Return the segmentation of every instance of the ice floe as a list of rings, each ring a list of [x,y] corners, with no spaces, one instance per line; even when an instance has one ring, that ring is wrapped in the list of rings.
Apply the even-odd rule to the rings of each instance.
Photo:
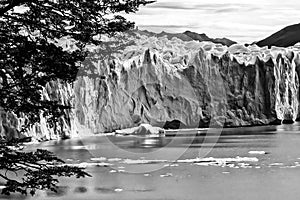
[[[110,158],[106,160],[109,162],[118,162],[123,160],[120,158]]]
[[[253,167],[249,164],[243,162],[258,162],[259,160],[255,157],[245,157],[227,158],[215,158],[212,157],[208,158],[199,158],[182,160],[178,160],[177,162],[182,163],[191,163],[198,166],[211,166],[226,167],[238,169],[241,168],[251,168]]]
[[[163,163],[170,162],[167,160],[138,160],[126,159],[122,161],[122,163],[127,164],[152,164]]]
[[[100,162],[107,161],[107,158],[103,157],[98,157],[100,158],[92,158],[89,160],[94,161],[99,161]]]
[[[118,192],[122,192],[124,190],[120,188],[117,188],[113,191]]]
[[[81,162],[83,163],[75,164],[64,164],[61,166],[66,166],[77,167],[81,168],[94,167],[106,167],[113,166],[113,164],[109,163],[105,163],[103,162],[99,163],[95,163]]]
[[[142,135],[155,136],[160,135],[164,133],[164,129],[163,129],[159,127],[154,127],[148,124],[142,124],[138,127],[130,128],[121,130],[117,130],[116,133],[118,135],[137,135],[141,136]]]
[[[165,173],[167,174],[163,174],[159,176],[163,178],[164,177],[172,177],[174,175],[171,173]]]
[[[271,163],[270,166],[283,166],[285,164],[281,163]]]
[[[235,163],[242,162],[258,162],[259,160],[258,158],[254,157],[240,157],[238,156],[234,158],[215,158],[211,157],[205,158],[199,158],[191,159],[179,160],[176,162],[181,163],[198,163],[209,162],[222,163],[226,163],[237,162]]]
[[[167,164],[163,166],[167,167],[178,167],[180,165],[176,164]]]
[[[263,151],[250,151],[247,153],[252,154],[260,155],[269,154],[267,152]]]

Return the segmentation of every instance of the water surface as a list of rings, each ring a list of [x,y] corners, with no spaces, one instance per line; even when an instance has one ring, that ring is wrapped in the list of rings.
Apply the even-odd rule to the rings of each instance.
[[[93,176],[92,178],[78,179],[61,179],[59,193],[41,192],[35,197],[22,197],[15,195],[10,197],[10,199],[64,200],[83,200],[116,199],[132,200],[137,199],[181,199],[214,199],[230,200],[235,199],[251,200],[255,199],[290,200],[298,199],[300,195],[300,123],[293,125],[289,125],[227,129],[223,130],[221,135],[213,131],[209,134],[202,132],[196,137],[191,134],[174,137],[138,137],[128,136],[124,137],[116,136],[103,137],[97,136],[61,141],[51,141],[28,147],[30,149],[43,148],[54,152],[69,163],[85,166],[87,171]],[[9,199],[1,195],[0,199]]]

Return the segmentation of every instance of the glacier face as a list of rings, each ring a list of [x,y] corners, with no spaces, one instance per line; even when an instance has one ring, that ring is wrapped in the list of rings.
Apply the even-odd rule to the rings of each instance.
[[[227,127],[257,125],[276,123],[281,121],[292,122],[299,118],[299,95],[300,49],[296,47],[286,48],[274,48],[270,49],[253,46],[233,45],[228,48],[224,46],[207,42],[184,42],[176,38],[169,40],[164,37],[160,38],[152,37],[140,37],[133,45],[127,46],[120,52],[108,56],[112,59],[94,59],[101,56],[101,51],[94,51],[87,60],[85,67],[91,72],[89,76],[78,76],[75,89],[76,93],[76,114],[81,124],[90,128],[94,133],[101,132],[110,132],[117,129],[132,127],[144,123],[166,128],[174,126],[178,128],[191,128],[215,126],[223,126]]]
[[[300,118],[300,94],[299,87],[300,65],[300,48],[296,46],[288,48],[260,48],[254,45],[246,47],[238,44],[227,47],[209,42],[198,42],[194,41],[186,42],[176,38],[170,40],[165,37],[158,38],[154,37],[141,36],[133,39],[128,39],[129,44],[113,45],[112,41],[107,41],[109,48],[90,47],[91,51],[78,75],[77,79],[72,86],[55,83],[50,84],[44,91],[45,98],[55,98],[62,102],[71,101],[74,106],[74,111],[66,113],[59,128],[64,135],[76,134],[83,127],[88,128],[93,133],[111,132],[118,129],[133,127],[144,123],[167,128],[189,128],[223,126],[228,127],[269,124],[283,121],[292,122]],[[55,138],[55,134],[47,125],[41,116],[41,123],[34,126],[28,135],[40,138]],[[1,135],[6,134],[3,125],[18,128],[6,117],[0,117],[0,123]]]

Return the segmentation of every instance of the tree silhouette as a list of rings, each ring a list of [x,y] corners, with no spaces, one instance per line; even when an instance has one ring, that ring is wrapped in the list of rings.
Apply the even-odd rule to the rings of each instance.
[[[46,150],[41,150],[39,149],[34,152],[24,152],[20,150],[20,142],[17,140],[8,142],[0,141],[0,153],[1,157],[0,168],[0,178],[7,182],[2,190],[2,194],[9,195],[16,192],[26,195],[29,193],[33,196],[36,192],[36,190],[47,190],[56,191],[57,188],[56,185],[58,182],[58,177],[69,177],[74,176],[78,178],[90,176],[88,173],[84,172],[82,168],[66,165],[65,166],[64,161],[55,156],[54,154]],[[18,177],[19,173],[25,174],[23,176],[19,176]]]
[[[111,36],[130,29],[134,27],[134,23],[128,21],[119,14],[136,12],[141,5],[146,5],[153,2],[148,0],[0,0],[0,107],[7,112],[12,112],[19,116],[26,116],[26,121],[21,131],[26,131],[30,125],[39,122],[41,113],[47,119],[50,126],[55,127],[60,117],[64,115],[72,106],[69,102],[61,102],[57,99],[48,99],[43,97],[42,89],[54,81],[63,84],[73,82],[80,66],[87,55],[85,47],[90,44],[97,45],[101,44],[101,36],[106,35]],[[61,165],[62,161],[49,152],[40,150],[34,153],[18,151],[7,147],[8,143],[1,141],[0,146],[0,177],[6,181],[6,188],[1,191],[5,194],[13,192],[19,192],[26,195],[28,191],[33,195],[37,189],[54,189],[57,181],[52,176],[73,176],[82,177],[88,175],[78,168]],[[26,172],[22,180],[11,179],[6,175],[5,170],[16,173],[20,171]],[[73,41],[74,48],[65,49],[59,45],[62,38]],[[17,146],[17,142],[12,145]]]
[[[112,36],[119,32],[133,28],[134,24],[118,14],[122,12],[127,13],[136,12],[140,5],[145,5],[154,1],[140,0],[3,0],[0,5],[0,53],[0,106],[7,111],[11,111],[18,115],[25,112],[27,119],[24,129],[32,124],[39,121],[39,117],[41,112],[48,117],[49,126],[54,126],[60,116],[64,114],[65,110],[71,108],[71,105],[64,105],[56,99],[43,99],[41,89],[51,81],[59,79],[62,83],[74,81],[79,68],[86,55],[85,46],[89,44],[101,44],[101,35],[107,35]],[[72,50],[66,51],[58,45],[59,39],[64,37],[69,37],[73,39],[76,48]]]

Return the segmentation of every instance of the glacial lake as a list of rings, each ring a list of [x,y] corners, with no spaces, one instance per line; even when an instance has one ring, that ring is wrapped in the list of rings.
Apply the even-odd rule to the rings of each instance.
[[[197,199],[212,200],[235,200],[239,199],[248,200],[294,200],[300,198],[300,122],[290,125],[271,126],[225,129],[221,132],[213,130],[208,134],[200,132],[197,137],[192,135],[186,136],[182,135],[174,137],[145,137],[123,136],[97,136],[60,141],[50,141],[30,146],[26,149],[43,148],[54,152],[68,163],[86,167],[86,171],[91,174],[91,178],[78,179],[72,178],[60,179],[59,193],[45,192],[40,192],[34,197],[27,197],[15,195],[8,197],[1,196],[0,199],[70,200],[133,200],[137,199],[146,200],[171,200],[175,199],[182,200]]]

